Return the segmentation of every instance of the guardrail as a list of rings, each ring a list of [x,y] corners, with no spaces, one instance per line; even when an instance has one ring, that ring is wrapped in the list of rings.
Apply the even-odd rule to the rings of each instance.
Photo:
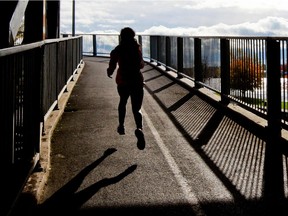
[[[287,64],[288,60],[287,49],[288,38],[264,37],[193,37],[137,35],[138,42],[142,45],[143,55],[144,59],[155,62],[160,66],[164,66],[166,70],[175,71],[179,78],[185,77],[193,81],[196,88],[207,88],[221,95],[221,102],[225,103],[233,102],[258,115],[267,120],[267,125],[277,129],[279,131],[282,127],[288,129],[288,73]],[[83,54],[94,56],[109,56],[110,51],[119,43],[119,35],[113,34],[83,34]]]
[[[288,150],[286,133],[282,129],[288,129],[288,69],[287,65],[288,61],[288,38],[270,37],[198,37],[139,35],[137,37],[138,41],[142,46],[143,56],[146,61],[152,62],[164,71],[176,72],[176,76],[180,79],[184,77],[193,81],[191,85],[194,89],[206,88],[220,96],[219,105],[227,106],[230,103],[236,103],[245,109],[250,111],[263,118],[267,123],[263,131],[263,137],[266,143],[265,148],[265,160],[263,170],[263,190],[264,198],[269,206],[274,206],[270,209],[276,209],[281,200],[284,198],[284,191],[287,191],[287,175],[286,171],[287,165],[287,154]],[[119,35],[83,35],[83,52],[85,55],[98,56],[108,56],[111,51],[118,43],[119,39]]]
[[[0,50],[0,108],[2,129],[0,130],[1,142],[0,148],[1,156],[0,162],[2,170],[13,170],[13,167],[19,164],[22,166],[35,166],[39,158],[41,131],[42,133],[45,121],[50,112],[57,107],[58,99],[65,90],[68,83],[72,78],[77,68],[82,60],[82,37],[75,37],[73,38],[47,40],[35,43],[8,48]]]

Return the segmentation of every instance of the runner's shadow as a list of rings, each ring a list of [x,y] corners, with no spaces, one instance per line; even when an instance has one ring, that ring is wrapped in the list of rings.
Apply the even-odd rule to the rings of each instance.
[[[109,178],[105,178],[99,181],[80,191],[76,192],[80,186],[87,175],[95,168],[106,158],[117,150],[114,148],[110,148],[105,151],[101,157],[89,165],[80,172],[70,181],[55,193],[43,203],[38,207],[35,213],[38,215],[50,215],[55,214],[58,212],[64,212],[73,214],[86,202],[102,188],[117,183],[133,172],[137,168],[136,164],[132,165],[122,172],[114,177]]]

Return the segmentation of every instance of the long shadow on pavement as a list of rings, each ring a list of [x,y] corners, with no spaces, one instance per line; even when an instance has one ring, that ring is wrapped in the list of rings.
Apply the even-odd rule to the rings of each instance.
[[[76,192],[81,185],[86,176],[102,162],[106,158],[110,155],[117,151],[115,148],[110,148],[105,151],[101,157],[86,167],[81,171],[72,179],[65,185],[56,192],[49,198],[43,203],[37,206],[30,206],[30,208],[27,206],[23,206],[18,209],[19,213],[23,214],[24,212],[35,215],[58,215],[59,212],[70,215],[75,215],[82,205],[86,202],[102,188],[110,185],[115,184],[130,174],[133,173],[137,166],[136,164],[132,165],[122,172],[116,176],[111,178],[105,178],[101,180],[78,192]]]
[[[264,203],[264,195],[263,193],[265,177],[264,167],[266,147],[267,137],[265,129],[241,115],[237,114],[213,101],[200,93],[197,89],[189,88],[185,85],[181,85],[178,80],[165,75],[165,72],[161,72],[156,70],[144,74],[146,81],[146,89],[153,97],[172,120],[175,125],[183,134],[192,147],[196,150],[206,163],[216,175],[229,190],[234,197],[235,203],[204,203],[201,204],[209,215],[221,211],[221,207],[229,209],[224,215],[231,213],[232,215],[237,212],[241,215],[268,215],[277,209],[272,209]],[[170,98],[176,93],[179,97]],[[284,207],[281,211],[288,212]]]

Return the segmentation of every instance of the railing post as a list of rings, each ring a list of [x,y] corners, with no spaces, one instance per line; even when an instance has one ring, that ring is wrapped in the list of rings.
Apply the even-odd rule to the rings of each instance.
[[[15,126],[13,121],[11,117],[15,115],[14,113],[15,107],[15,86],[14,82],[15,82],[16,65],[9,64],[9,57],[0,57],[0,89],[1,89],[0,94],[0,110],[2,114],[0,118],[1,122],[4,126],[0,132],[1,138],[1,142],[0,149],[1,153],[0,162],[0,168],[3,170],[11,167],[14,162],[13,154],[14,152],[14,142],[15,137],[14,136]],[[1,71],[9,71],[9,73],[5,73]]]
[[[161,42],[161,37],[159,36],[157,36],[157,66],[158,66],[162,65],[159,63],[161,50],[160,44]]]
[[[177,37],[177,75],[178,77],[176,78],[182,78],[183,76],[179,74],[182,73],[183,73],[183,38],[181,37]]]
[[[221,68],[221,103],[226,104],[230,103],[229,102],[229,100],[228,96],[230,93],[230,51],[229,40],[225,38],[226,39],[221,39],[220,42]]]
[[[81,62],[82,58],[82,54],[81,56],[82,50],[82,40],[83,36],[82,36],[78,38],[80,39],[78,41],[79,51],[79,56],[77,57],[79,57],[78,61]]]
[[[157,44],[157,39],[156,41],[157,37],[156,39],[157,36],[150,36],[150,62],[153,62],[153,59],[157,58],[157,46],[156,48]]]
[[[93,56],[97,56],[97,44],[96,35],[93,35]]]
[[[280,203],[284,197],[283,166],[281,148],[281,90],[280,77],[281,79],[280,70],[280,42],[272,39],[267,39],[266,44],[267,66],[267,117],[268,121],[267,132],[267,139],[264,166],[264,197],[267,202],[267,207],[269,212],[272,213],[274,209],[280,208]]]
[[[203,73],[202,64],[201,43],[201,39],[199,38],[194,38],[194,48],[195,66],[195,87],[197,88],[201,88],[201,85],[198,83],[203,81]]]
[[[138,35],[138,42],[141,46],[142,48],[142,36],[140,35]]]
[[[171,41],[169,36],[167,36],[166,39],[166,71],[167,71],[171,70],[169,68],[170,65],[171,67]]]
[[[267,49],[266,47],[267,53],[267,99],[268,105],[267,109],[268,121],[268,127],[271,126],[278,131],[277,133],[281,132],[281,88],[280,81],[281,77],[280,70],[280,43],[275,40],[269,39],[267,41]]]

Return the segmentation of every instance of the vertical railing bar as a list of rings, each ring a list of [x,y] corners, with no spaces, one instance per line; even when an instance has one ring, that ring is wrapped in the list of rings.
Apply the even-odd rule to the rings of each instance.
[[[288,77],[288,40],[283,41],[285,42],[286,54],[285,67],[285,71],[287,74],[287,78],[285,80],[286,83],[285,84],[286,89],[285,90],[285,95],[284,100],[285,108],[284,112],[285,110],[285,118],[287,115],[287,108],[286,104],[287,102],[286,98],[288,94],[287,89],[288,91],[288,85],[287,81]],[[286,122],[287,124],[287,121]]]
[[[247,39],[244,39],[243,44],[243,59],[242,63],[243,61],[242,70],[243,75],[242,78],[241,83],[245,85],[242,87],[246,90],[246,85],[248,85],[244,82],[243,78],[243,76],[245,80],[247,76],[246,72],[247,73],[246,65],[247,63]],[[245,99],[245,103],[247,106],[247,102],[246,91],[245,92],[244,90],[244,95],[241,96],[245,98],[241,98],[241,100]]]
[[[60,75],[58,65],[59,52],[59,48],[60,44],[58,43],[56,43],[56,75],[55,80],[56,86],[55,84],[56,92],[55,90],[56,97],[56,101],[55,108],[53,109],[58,110],[59,110],[59,101],[58,94],[59,94],[58,90],[59,82],[60,78],[59,77]]]
[[[97,57],[97,44],[96,35],[94,34],[92,35],[93,39],[93,56]]]
[[[201,88],[201,84],[200,86],[199,82],[202,82],[203,73],[202,68],[202,62],[201,39],[199,38],[195,38],[194,41],[194,48],[195,66],[195,88]]]
[[[236,50],[235,66],[237,69],[237,73],[240,73],[241,71],[241,66],[242,68],[241,62],[237,62],[240,61],[241,44],[241,43],[240,39],[236,39],[237,50],[236,48],[235,52]],[[241,81],[239,79],[241,74],[240,74],[235,78],[237,78],[235,82],[237,82],[237,86],[240,86],[239,82]],[[240,89],[236,90],[236,94],[237,100],[239,100],[240,94],[240,90],[238,90]]]
[[[254,75],[253,80],[256,80],[257,84],[255,88],[253,90],[253,98],[254,102],[253,103],[255,107],[256,110],[260,109],[259,108],[259,101],[260,101],[255,91],[256,91],[258,87],[259,75],[258,77],[259,73],[257,65],[258,66],[257,50],[256,47],[255,47],[257,43],[257,39],[255,39],[252,41],[253,55],[253,67]]]
[[[149,36],[150,44],[150,62],[153,62],[153,56],[152,51],[153,53],[152,44],[152,36]]]
[[[229,53],[230,47],[229,40],[227,40],[226,38],[220,40],[220,55],[221,61],[220,65],[221,75],[221,103],[224,104],[228,104],[229,102],[228,96],[230,93],[230,59],[229,61],[230,51]]]
[[[287,88],[286,79],[284,74],[282,80],[283,90],[283,109],[282,113],[285,114],[282,116],[286,116],[286,111],[287,107],[286,102],[287,93],[286,90]],[[283,58],[282,62],[283,62],[282,66],[283,68],[283,72],[286,72],[287,73],[287,62],[285,60],[285,46],[287,51],[287,44],[286,46],[284,39],[282,42]],[[287,76],[287,74],[285,75]],[[285,117],[284,119],[286,119]]]
[[[247,85],[246,81],[245,83],[244,81],[248,76],[247,75],[247,52],[248,54],[247,49],[247,40],[246,38],[243,42],[243,68],[242,67],[243,72],[242,82],[244,86],[242,87],[246,90]],[[241,99],[245,99],[245,104],[249,106],[247,103],[246,91],[245,91],[244,92],[244,96],[242,95],[243,96],[241,97],[245,97]],[[249,77],[247,80],[249,81]],[[243,80],[243,77],[245,79]]]
[[[16,137],[17,129],[17,123],[19,118],[18,117],[17,107],[18,103],[17,102],[18,98],[17,83],[18,74],[19,68],[18,70],[19,64],[17,56],[18,57],[17,55],[15,58],[16,65],[14,66],[15,68],[13,86],[14,96],[13,100],[14,100],[13,112],[16,114],[14,114],[13,123],[13,130],[14,128],[13,135],[13,141],[12,158],[12,162],[14,165],[15,161],[15,148],[17,147],[16,143],[17,141]]]
[[[263,70],[265,70],[263,80],[266,83],[263,83],[261,91],[261,93],[263,100],[265,103],[264,102],[265,109],[265,113],[267,113],[267,97],[265,91],[266,93],[267,85],[267,68],[265,60],[265,52],[264,52],[266,48],[265,42],[262,38],[261,43],[261,68],[264,67]]]
[[[286,79],[284,75],[282,79],[283,79],[282,86],[283,84],[283,112],[284,116],[286,116],[286,107],[287,109],[286,102],[286,98],[287,94],[286,89],[287,88],[286,83],[286,81],[287,77]],[[283,61],[283,72],[286,72],[287,74],[287,61],[285,66],[285,46],[287,51],[287,44],[286,46],[285,41],[282,41],[283,58],[282,63]],[[285,119],[287,118],[283,118]]]
[[[258,53],[259,57],[258,55],[259,63],[259,68],[261,71],[260,77],[261,81],[261,87],[259,92],[258,92],[262,102],[260,108],[260,110],[263,112],[267,112],[265,111],[266,109],[266,103],[265,99],[266,100],[264,96],[263,91],[265,83],[264,82],[266,78],[265,77],[265,68],[263,67],[264,63],[262,57],[263,53],[262,55],[262,39],[258,39]]]
[[[18,107],[18,121],[16,125],[17,126],[16,131],[18,131],[18,138],[16,140],[18,145],[18,152],[20,149],[20,147],[21,143],[23,148],[23,140],[19,139],[19,137],[24,136],[23,132],[24,132],[23,128],[22,128],[24,125],[24,118],[23,114],[24,108],[24,104],[22,104],[21,105],[20,100],[23,100],[24,94],[25,93],[24,84],[25,81],[23,76],[25,76],[25,74],[23,74],[23,68],[24,64],[23,55],[21,55],[21,60],[19,65],[17,65],[21,67],[19,68],[18,69],[18,75],[19,77],[17,79],[19,89],[18,90],[18,96],[17,101]],[[21,130],[21,131],[18,130],[22,129]],[[25,140],[25,137],[24,138]]]
[[[165,54],[166,56],[166,50],[165,52],[166,48],[166,37],[164,36],[160,36],[160,60],[163,64],[164,62],[165,68],[166,66],[166,58]]]
[[[287,109],[286,102],[286,98],[287,94],[286,90],[287,86],[285,75],[287,76],[287,74],[284,74],[286,72],[287,73],[287,61],[285,66],[285,46],[287,51],[287,47],[284,40],[281,40],[282,46],[281,45],[282,55],[282,83],[281,81],[283,88],[282,86],[283,97],[281,99],[281,104],[283,104],[282,113],[285,115],[282,115],[285,122],[286,116],[286,107]]]
[[[236,59],[237,63],[235,66],[236,68],[237,66],[237,73],[241,73],[242,66],[240,61],[238,64],[238,62],[240,59],[241,46],[241,42],[240,39],[237,39],[237,48],[236,53],[237,53],[235,61]],[[240,90],[236,90],[236,95],[238,101],[240,97]],[[239,79],[241,74],[240,74],[238,75],[237,76],[237,81],[236,79],[237,85],[238,86],[240,86],[239,82],[241,81]],[[238,65],[239,63],[239,66]],[[239,70],[238,68],[239,67]]]
[[[240,63],[242,62],[238,62],[240,59],[240,50],[241,52],[240,43],[240,39],[235,39],[236,41],[236,47],[235,54],[236,52],[235,59],[235,68],[237,68],[237,73],[240,73],[241,68],[241,64]],[[238,101],[240,96],[240,91],[239,89],[235,89],[235,94]],[[238,87],[239,85],[240,87],[239,82],[240,74],[235,77],[235,81]]]
[[[257,110],[258,103],[256,99],[255,91],[257,87],[258,83],[257,77],[257,73],[256,69],[258,69],[254,66],[256,66],[256,59],[255,55],[256,49],[255,51],[254,45],[255,39],[252,39],[251,42],[251,59],[252,63],[251,67],[253,74],[252,81],[257,85],[253,85],[252,91],[251,92],[252,98],[253,108]]]
[[[250,80],[249,79],[249,65],[247,65],[249,61],[248,56],[248,39],[245,39],[244,42],[244,58],[243,65],[244,79],[247,79],[249,83]],[[246,90],[247,88],[247,83],[242,80],[242,83],[246,83],[244,85],[245,93],[244,97],[246,101],[246,103],[249,107],[250,106],[252,105],[249,105],[248,100],[249,95],[247,94],[250,93]]]
[[[230,78],[231,76],[232,75],[233,75],[233,84],[235,81],[235,74],[232,74],[231,75],[232,70],[231,72],[231,67],[234,68],[235,68],[237,55],[237,40],[235,39],[231,39],[233,42],[233,50],[232,48],[233,54],[230,59],[231,59],[232,65],[231,63],[230,72]],[[235,98],[237,97],[237,93],[234,89],[233,93],[233,97]]]
[[[253,52],[252,47],[251,48],[252,42],[253,40],[251,39],[249,40],[248,41],[248,64],[247,62],[248,66],[248,75],[249,83],[251,83],[251,88],[252,86],[251,90],[248,91],[249,101],[251,107],[254,108],[256,107],[254,107],[253,98],[253,94],[254,80],[253,81],[254,73],[253,68],[251,68],[253,63],[252,52]],[[249,88],[250,90],[250,87]]]
[[[263,99],[259,93],[259,89],[260,87],[260,91],[261,90],[263,83],[263,73],[261,65],[259,47],[259,39],[257,39],[255,44],[256,52],[257,63],[256,66],[258,72],[257,75],[257,79],[260,80],[260,84],[259,88],[257,88],[257,92],[256,97],[259,98],[258,109],[258,110],[262,112],[263,104]]]
[[[265,79],[266,74],[265,71],[266,71],[264,67],[263,54],[262,48],[263,40],[261,39],[258,40],[259,52],[259,65],[260,63],[259,67],[261,71],[261,87],[259,92],[261,99],[262,102],[261,109],[262,112],[266,113],[266,98],[263,92],[265,84],[264,81],[265,83],[266,77]]]
[[[251,69],[253,73],[252,80],[252,82],[256,84],[256,87],[254,84],[251,92],[253,108],[256,109],[257,109],[257,105],[256,98],[254,94],[254,89],[256,89],[258,82],[258,80],[254,78],[258,78],[256,76],[256,70],[255,66],[256,62],[254,61],[256,61],[255,56],[254,43],[255,40],[253,39],[252,38],[250,43],[251,49],[250,47],[251,51],[251,63],[252,61]]]
[[[17,104],[17,107],[15,107],[17,111],[17,117],[18,119],[16,123],[16,127],[15,131],[17,132],[16,137],[16,146],[18,153],[16,156],[20,157],[15,159],[17,160],[22,158],[21,157],[19,154],[21,154],[21,151],[23,151],[24,146],[23,145],[23,139],[18,139],[23,136],[24,136],[23,131],[24,133],[23,127],[22,129],[24,122],[24,118],[23,114],[24,108],[24,104],[21,104],[20,102],[23,98],[23,96],[22,96],[25,92],[23,80],[24,82],[24,79],[23,75],[26,76],[23,73],[23,55],[21,55],[21,60],[19,65],[17,78],[18,88],[18,93],[17,91],[18,96],[16,104]],[[27,137],[22,137],[25,139]]]
[[[245,53],[246,49],[246,39],[244,39],[242,43],[242,53],[243,51],[242,58],[242,65],[241,72],[242,74],[241,79],[244,79],[242,78],[245,77],[245,66],[246,62],[245,64],[246,57]],[[245,99],[246,100],[245,96],[245,94],[243,97],[243,93],[241,93],[240,100],[241,100]],[[243,80],[242,80],[241,81],[241,85],[243,84]],[[245,87],[246,86],[241,86],[241,88]],[[246,105],[246,101],[243,101],[245,102]]]
[[[177,78],[182,78],[182,75],[179,74],[183,73],[183,37],[177,37]]]
[[[255,103],[254,91],[255,75],[255,59],[253,53],[254,53],[254,49],[253,45],[254,39],[251,39],[249,45],[250,50],[250,54],[249,61],[250,59],[249,70],[250,70],[249,75],[250,75],[251,73],[252,75],[251,77],[249,76],[251,81],[252,81],[253,85],[252,83],[252,88],[250,92],[250,96],[252,97],[251,103],[252,101],[252,107],[255,109],[256,108]]]
[[[167,36],[166,39],[166,45],[165,43],[166,47],[166,71],[167,71],[171,70],[168,68],[171,67],[171,41],[169,36]]]
[[[281,40],[280,39],[281,59],[282,64],[281,75],[281,96],[282,114],[282,123],[285,123],[286,115],[286,99],[285,101],[286,95],[286,82],[285,73],[286,69],[285,62],[285,41]],[[282,93],[283,91],[283,95]]]
[[[266,78],[265,77],[265,68],[263,68],[262,50],[262,39],[258,39],[258,52],[259,58],[258,56],[259,62],[259,67],[261,71],[261,78],[260,76],[261,80],[261,87],[259,93],[258,91],[259,95],[260,99],[261,97],[261,103],[262,101],[260,108],[261,111],[264,112],[265,112],[266,106],[265,107],[266,103],[265,98],[263,93],[263,89],[265,85],[265,83],[264,83]]]
[[[234,76],[234,74],[232,74],[231,68],[234,68],[235,66],[235,59],[234,61],[235,55],[235,41],[236,43],[235,39],[231,39],[233,38],[229,39],[230,43],[230,49],[229,49],[231,53],[230,56],[229,60],[230,62],[230,69],[229,71],[230,77],[230,83],[231,81],[234,82],[234,80],[231,80],[231,79],[235,79]],[[232,96],[235,97],[235,92],[234,90]],[[231,85],[230,87],[230,95],[231,93]]]
[[[284,95],[285,97],[284,84],[283,85],[284,77],[284,70],[283,66],[284,68],[283,54],[283,41],[281,40],[279,41],[280,47],[280,62],[283,62],[282,64],[282,68],[280,68],[281,73],[282,72],[280,76],[280,86],[281,90],[280,88],[281,105],[281,113],[284,113],[282,112],[285,108],[285,104],[283,104],[283,110],[282,107],[282,99]],[[282,94],[283,91],[283,96]]]
[[[257,70],[261,70],[257,73],[257,80],[258,78],[261,82],[260,89],[261,90],[263,83],[263,78],[261,62],[260,53],[259,41],[261,40],[257,39],[256,42],[256,51],[257,63],[256,68],[257,66]],[[257,98],[259,98],[260,103],[258,105],[258,110],[261,111],[263,107],[263,99],[259,93],[259,89],[257,89],[257,95],[256,93]]]
[[[257,69],[261,71],[258,73],[258,77],[257,77],[260,81],[261,79],[260,92],[263,85],[263,78],[264,78],[263,76],[261,57],[260,47],[259,42],[260,44],[260,39],[256,40],[257,56]],[[261,111],[263,110],[263,97],[259,92],[259,88],[257,91],[257,98],[261,99],[260,100],[259,107],[258,105],[258,110]]]
[[[138,41],[141,47],[141,50],[143,45],[142,39],[142,36],[140,35],[138,35]]]
[[[246,100],[249,107],[250,106],[251,108],[250,94],[250,90],[249,86],[250,82],[250,53],[249,44],[250,40],[248,39],[246,39],[245,44],[245,55],[246,53],[245,62],[245,67],[244,69],[246,73],[245,77],[247,78],[248,82],[249,83],[246,83],[245,89],[247,89],[246,92],[247,92],[247,96]]]
[[[160,47],[161,40],[161,36],[157,36],[157,41],[156,39],[157,43],[157,66],[158,66],[162,65],[160,63],[161,52]]]

